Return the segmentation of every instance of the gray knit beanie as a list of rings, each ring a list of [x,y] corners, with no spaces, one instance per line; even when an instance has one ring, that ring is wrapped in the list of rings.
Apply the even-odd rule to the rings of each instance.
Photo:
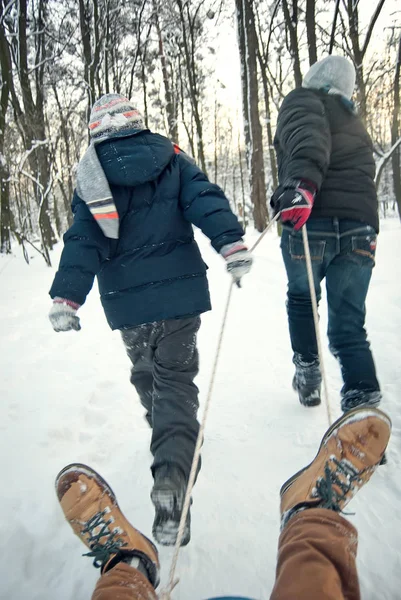
[[[105,138],[116,133],[132,129],[139,130],[145,129],[145,125],[142,117],[135,104],[122,95],[114,93],[110,93],[103,96],[98,100],[94,104],[91,111],[89,125],[90,135],[92,139]]]
[[[319,89],[324,89],[330,94],[339,94],[350,100],[354,91],[356,78],[355,69],[352,63],[344,57],[338,56],[329,56],[313,64],[303,79],[302,88]]]

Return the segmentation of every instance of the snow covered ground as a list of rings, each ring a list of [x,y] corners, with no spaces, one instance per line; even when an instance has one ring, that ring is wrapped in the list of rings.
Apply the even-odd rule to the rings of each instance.
[[[47,294],[54,273],[37,255],[27,267],[16,248],[17,257],[0,257],[0,342],[1,536],[0,597],[15,600],[89,600],[98,574],[88,558],[80,557],[84,549],[63,518],[52,486],[60,468],[73,461],[86,462],[102,473],[117,494],[121,507],[134,524],[150,535],[153,514],[149,494],[151,486],[149,442],[150,434],[135,392],[129,382],[129,365],[118,333],[108,330],[95,289],[80,312],[82,332],[54,333],[46,316],[51,304]],[[292,367],[284,301],[286,285],[276,233],[268,234],[258,248],[253,272],[233,294],[203,449],[203,469],[194,492],[192,542],[181,552],[178,571],[181,580],[173,596],[178,600],[196,600],[226,593],[268,599],[273,584],[279,520],[278,493],[282,482],[312,459],[328,423],[324,405],[309,410],[301,407],[291,387]],[[359,564],[363,600],[393,600],[400,598],[401,572],[400,532],[401,464],[401,228],[397,219],[383,222],[368,305],[368,328],[385,397],[383,407],[393,418],[393,435],[388,453],[389,461],[349,506],[356,515],[349,517],[360,531]],[[202,237],[201,243],[209,273],[214,311],[204,315],[200,334],[201,372],[197,382],[201,390],[201,401],[205,399],[229,282],[221,260]],[[326,351],[331,409],[338,417],[340,380],[338,366]],[[160,550],[165,578],[172,552],[165,548]],[[326,314],[323,301],[321,324],[325,330]],[[52,257],[56,267],[59,258],[56,251]]]

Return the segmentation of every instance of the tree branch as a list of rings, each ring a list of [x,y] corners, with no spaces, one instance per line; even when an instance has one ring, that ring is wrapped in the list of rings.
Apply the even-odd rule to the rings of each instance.
[[[385,2],[385,0],[379,0],[379,2],[374,13],[372,17],[368,28],[363,46],[361,51],[361,55],[362,59],[363,59],[368,47],[373,31],[376,22],[379,16]]]

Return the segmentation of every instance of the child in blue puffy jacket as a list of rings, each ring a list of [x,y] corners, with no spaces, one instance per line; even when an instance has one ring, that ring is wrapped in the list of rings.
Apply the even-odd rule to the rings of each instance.
[[[212,245],[227,261],[227,267],[236,283],[251,268],[252,259],[242,240],[243,231],[222,190],[210,182],[204,173],[168,139],[147,130],[135,105],[119,94],[107,94],[93,105],[89,125],[91,142],[78,167],[76,188],[72,204],[74,222],[64,236],[64,247],[59,267],[50,291],[53,302],[49,317],[55,331],[80,330],[77,311],[84,302],[97,275],[101,301],[111,329],[119,329],[132,365],[131,379],[146,410],[146,417],[152,429],[151,451],[154,457],[152,468],[155,483],[151,495],[156,511],[153,532],[156,540],[165,545],[174,544],[199,426],[197,419],[198,389],[194,383],[198,370],[198,355],[196,339],[202,313],[211,309],[205,265],[194,237],[192,224],[200,228],[211,241]],[[188,516],[183,545],[190,540],[190,521]]]

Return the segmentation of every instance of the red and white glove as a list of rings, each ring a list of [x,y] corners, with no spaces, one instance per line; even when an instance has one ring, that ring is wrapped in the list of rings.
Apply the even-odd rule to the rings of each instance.
[[[79,309],[80,305],[70,300],[58,297],[53,298],[53,305],[49,313],[49,318],[53,328],[56,332],[73,330],[78,331],[81,329],[80,320],[76,315],[77,310]]]
[[[300,229],[307,221],[311,213],[316,193],[316,188],[312,183],[301,180],[292,188],[279,188],[274,196],[274,201],[276,212],[280,212],[282,222],[288,221],[292,222],[296,231]]]
[[[240,285],[241,278],[250,271],[252,265],[253,259],[252,255],[241,239],[240,241],[225,245],[220,249],[220,253],[226,261],[227,269],[236,284]]]

